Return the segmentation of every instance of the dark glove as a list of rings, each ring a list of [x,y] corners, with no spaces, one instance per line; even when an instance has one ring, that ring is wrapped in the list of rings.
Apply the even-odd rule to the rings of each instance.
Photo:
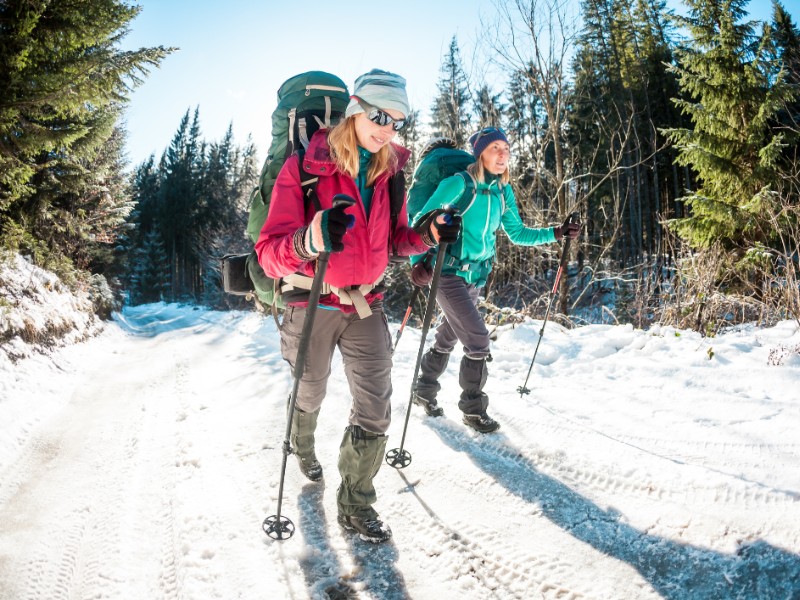
[[[422,237],[424,242],[429,246],[435,246],[441,243],[452,244],[457,240],[460,232],[462,219],[460,215],[454,214],[443,209],[435,209],[426,214],[415,229]]]
[[[413,284],[418,287],[424,287],[429,284],[433,276],[433,269],[427,265],[427,260],[423,260],[414,264],[411,269],[411,279]]]
[[[317,212],[308,227],[305,236],[305,249],[310,255],[314,256],[323,251],[328,252],[339,252],[344,249],[343,238],[347,230],[352,227],[355,221],[355,216],[344,213],[348,206],[339,205],[327,210]]]
[[[580,232],[580,223],[578,219],[572,222],[572,218],[570,215],[561,226],[554,227],[554,232],[556,239],[560,241],[564,236],[568,237],[570,239],[576,239]]]

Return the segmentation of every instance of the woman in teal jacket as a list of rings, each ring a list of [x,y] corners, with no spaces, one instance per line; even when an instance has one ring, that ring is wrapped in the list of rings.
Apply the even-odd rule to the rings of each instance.
[[[447,249],[436,299],[444,314],[443,323],[437,328],[434,344],[423,357],[412,400],[432,416],[441,416],[443,412],[436,399],[441,386],[437,381],[446,368],[449,356],[458,340],[463,344],[464,352],[460,367],[459,382],[462,389],[458,406],[463,413],[463,422],[483,434],[498,430],[499,424],[487,414],[488,397],[483,391],[487,377],[486,361],[490,359],[490,337],[484,321],[477,308],[479,288],[484,287],[495,257],[495,232],[501,227],[513,244],[531,246],[555,242],[565,235],[574,239],[579,234],[580,224],[566,222],[561,227],[539,228],[526,227],[521,219],[509,180],[510,145],[502,129],[489,127],[473,134],[469,140],[476,161],[468,167],[466,173],[459,173],[442,181],[419,213],[422,219],[433,210],[453,205],[459,209],[462,220],[461,236]],[[412,258],[412,279],[416,285],[425,285],[433,272],[420,255]],[[464,193],[473,188],[474,194]]]

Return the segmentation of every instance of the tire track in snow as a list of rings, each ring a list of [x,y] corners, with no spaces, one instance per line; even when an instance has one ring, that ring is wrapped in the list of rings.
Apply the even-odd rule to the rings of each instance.
[[[97,365],[82,374],[83,383],[65,406],[64,415],[44,425],[13,468],[21,484],[0,509],[0,522],[4,512],[22,523],[13,534],[23,542],[5,566],[0,559],[0,570],[20,565],[25,574],[14,577],[22,589],[14,592],[0,585],[0,596],[30,600],[121,599],[134,588],[138,597],[177,598],[179,589],[173,507],[176,450],[173,433],[175,421],[173,395],[167,391],[174,374],[168,361],[160,361],[160,352],[108,353],[108,364]],[[162,487],[153,489],[152,481],[158,481]]]
[[[478,582],[482,595],[490,591],[490,597],[526,599],[534,597],[550,600],[565,600],[592,599],[591,595],[583,591],[571,589],[558,582],[558,573],[572,572],[579,567],[561,559],[532,552],[521,546],[507,543],[502,532],[492,531],[490,522],[446,524],[418,494],[414,485],[399,471],[400,476],[406,484],[403,491],[412,493],[419,505],[409,507],[407,501],[394,500],[386,514],[394,521],[403,522],[403,531],[398,532],[403,547],[416,546],[418,554],[427,555],[434,563],[425,567],[445,573],[452,571],[455,575],[453,585],[467,586],[459,592],[469,597],[470,586],[458,580],[464,578]],[[469,498],[477,492],[476,487],[472,481],[469,486],[461,486],[463,497],[455,493],[458,486],[453,486],[452,502],[470,502]],[[405,536],[404,531],[425,531],[423,538]]]
[[[160,518],[162,532],[160,558],[161,570],[159,574],[158,584],[165,600],[178,599],[178,568],[176,546],[176,535],[174,525],[174,515],[172,495],[163,495],[163,503]],[[165,491],[174,490],[174,485],[171,489],[166,487]]]
[[[665,487],[652,478],[638,479],[595,468],[585,468],[568,463],[563,455],[541,452],[532,449],[511,447],[501,428],[501,436],[482,438],[483,447],[490,448],[497,457],[521,465],[534,464],[540,472],[579,489],[587,489],[597,493],[614,495],[625,494],[631,497],[673,502],[681,504],[701,504],[713,505],[724,504],[757,511],[761,506],[796,506],[800,496],[796,492],[775,489],[727,475],[732,481],[726,485],[711,485],[695,479],[690,486],[680,485]],[[522,431],[530,428],[530,424],[507,413],[502,420],[509,428],[515,425]],[[706,469],[704,465],[696,465],[661,456],[663,459],[682,466]],[[554,427],[557,431],[571,433],[575,436],[585,435],[586,429],[561,429]],[[431,425],[436,430],[445,433],[445,428]],[[643,448],[638,449],[655,456],[660,456]],[[743,449],[734,446],[732,452],[739,452]],[[568,446],[570,441],[565,437],[563,445]],[[726,476],[715,469],[710,469],[719,475]],[[703,442],[698,442],[697,447],[704,447]],[[611,437],[612,441],[626,442]],[[641,438],[646,443],[649,438]],[[723,443],[716,447],[726,447]]]
[[[68,475],[84,482],[66,495],[56,495],[46,503],[57,511],[52,519],[57,525],[48,531],[53,536],[41,537],[29,551],[33,555],[30,569],[26,577],[29,600],[68,600],[72,598],[114,598],[113,584],[121,578],[119,571],[121,509],[124,503],[124,487],[120,484],[127,479],[136,447],[135,442],[130,440],[115,451],[94,455],[77,468],[63,467]],[[107,470],[107,464],[121,465],[121,469]],[[68,455],[64,462],[66,466],[73,461]],[[111,477],[102,477],[101,473],[107,473]],[[85,459],[81,454],[77,460]]]
[[[536,508],[539,514],[579,540],[585,541],[605,555],[620,557],[647,578],[656,589],[685,586],[684,592],[691,588],[693,578],[712,579],[709,589],[725,590],[737,580],[737,585],[745,584],[750,591],[760,586],[774,586],[781,580],[780,569],[786,569],[787,578],[797,571],[796,559],[780,549],[796,547],[789,537],[773,545],[750,537],[738,538],[736,523],[730,520],[731,509],[721,511],[712,503],[705,507],[683,504],[680,520],[674,523],[654,521],[637,529],[631,525],[612,507],[604,508],[563,483],[542,473],[532,461],[527,466],[519,456],[497,451],[503,444],[501,436],[472,440],[474,447],[465,447],[466,435],[454,427],[443,425],[436,428],[437,432],[453,450],[470,454],[478,467],[487,475],[474,482],[473,493],[490,504],[510,501],[507,493]],[[749,541],[756,542],[760,552],[768,553],[783,564],[774,571],[760,570],[759,558],[749,558],[744,562],[738,558],[747,550]],[[785,523],[786,536],[792,536],[793,524],[797,522],[797,504],[780,516]],[[674,582],[664,581],[659,569],[671,562],[681,577]],[[765,530],[775,529],[775,511],[771,508],[769,520],[764,522]],[[694,520],[696,514],[700,523],[694,534],[682,535]],[[708,541],[715,541],[714,546],[736,543],[733,550],[707,548]],[[757,571],[757,582],[742,578],[742,573]],[[450,480],[447,484],[467,490],[458,480]],[[733,580],[726,576],[724,570],[731,571]],[[705,517],[711,524],[702,524]],[[500,480],[501,486],[492,484]],[[757,494],[748,497],[757,499]]]
[[[776,452],[792,456],[800,456],[800,444],[795,443],[777,444],[770,443],[722,442],[707,440],[698,441],[693,439],[661,438],[637,436],[615,433],[609,438],[622,443],[641,446],[650,445],[657,449],[664,449],[668,459],[670,452],[678,456],[685,454],[687,449],[714,449],[723,454],[728,454],[731,450],[748,454],[755,453]],[[585,435],[587,431],[587,427],[578,423],[574,424],[558,425],[551,423],[538,422],[535,429],[547,431],[552,435],[558,435],[564,433],[572,436]],[[547,410],[555,416],[564,419],[569,423],[568,417],[564,417],[558,413]]]

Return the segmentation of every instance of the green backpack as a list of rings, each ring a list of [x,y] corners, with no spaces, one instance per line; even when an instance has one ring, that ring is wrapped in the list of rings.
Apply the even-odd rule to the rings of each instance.
[[[415,169],[411,186],[408,192],[407,208],[409,219],[409,224],[413,224],[419,214],[442,180],[458,173],[464,178],[466,185],[465,196],[474,197],[476,190],[475,182],[472,176],[466,172],[466,167],[475,162],[473,155],[458,148],[454,140],[442,137],[431,140],[425,147],[421,153],[420,160]],[[460,207],[463,212],[465,207]]]
[[[248,218],[247,233],[253,243],[257,241],[268,214],[271,195],[277,177],[286,159],[294,152],[304,153],[312,136],[318,129],[331,127],[342,119],[349,100],[349,95],[346,84],[337,76],[321,71],[310,71],[292,77],[283,83],[278,91],[278,104],[272,115],[272,139],[268,154],[261,171],[259,184],[251,193],[249,201],[250,210]],[[239,295],[254,295],[261,304],[283,309],[277,282],[265,274],[258,262],[256,252],[243,255],[229,255],[222,258],[223,289],[229,293]],[[302,157],[300,163],[300,176],[303,183],[309,182],[312,192],[315,186],[311,177],[302,170]],[[305,195],[307,201],[316,201],[315,193]]]

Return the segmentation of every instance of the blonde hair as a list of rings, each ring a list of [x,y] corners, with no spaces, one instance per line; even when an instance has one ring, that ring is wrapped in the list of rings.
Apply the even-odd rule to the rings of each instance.
[[[358,140],[356,133],[354,120],[356,115],[348,117],[332,128],[328,135],[328,143],[331,149],[332,156],[339,170],[356,179],[359,171],[359,163]],[[373,154],[369,164],[366,184],[371,187],[379,176],[386,172],[395,172],[398,162],[394,150],[389,143]]]
[[[474,177],[477,182],[481,183],[485,183],[485,171],[480,157],[478,157],[475,162],[469,165],[466,170]],[[499,177],[500,183],[503,185],[507,185],[510,180],[510,172],[507,166],[505,170]]]

